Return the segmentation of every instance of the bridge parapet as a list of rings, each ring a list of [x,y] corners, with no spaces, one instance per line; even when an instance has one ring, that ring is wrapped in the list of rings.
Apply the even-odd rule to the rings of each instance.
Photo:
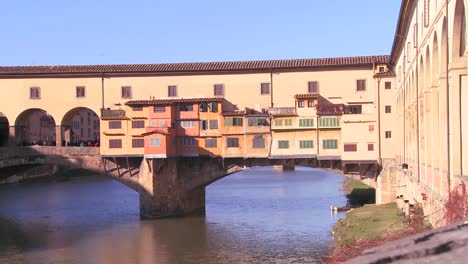
[[[21,157],[40,156],[47,155],[45,156],[56,155],[68,157],[71,156],[99,156],[100,154],[99,147],[66,147],[44,146],[34,146],[18,147],[15,146],[11,147],[0,147],[0,160],[16,157]]]

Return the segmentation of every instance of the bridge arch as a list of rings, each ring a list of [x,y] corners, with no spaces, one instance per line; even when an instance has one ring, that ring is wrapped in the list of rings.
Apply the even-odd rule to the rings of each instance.
[[[26,110],[19,114],[15,121],[15,139],[17,144],[22,145],[34,145],[34,144],[51,146],[55,145],[56,131],[56,123],[54,117],[44,110],[39,108],[31,108]]]
[[[454,59],[457,59],[464,56],[467,50],[466,43],[467,45],[467,38],[466,33],[467,35],[466,26],[466,8],[463,0],[457,0],[456,2],[454,14],[453,36],[452,49],[452,55]]]
[[[90,141],[94,147],[99,142],[100,138],[100,126],[99,117],[97,113],[91,109],[86,107],[75,107],[64,114],[60,124],[61,128],[60,130],[61,134],[61,144],[64,145],[79,146],[82,141],[87,145]]]
[[[9,138],[9,122],[7,117],[1,112],[0,113],[0,148],[1,146],[5,146],[8,144]]]

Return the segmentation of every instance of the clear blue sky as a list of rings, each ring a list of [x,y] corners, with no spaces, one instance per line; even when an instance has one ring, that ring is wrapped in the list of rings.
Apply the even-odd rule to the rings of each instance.
[[[6,0],[0,2],[0,65],[107,64],[250,60],[333,57],[389,54],[393,41],[401,0],[291,0],[287,1],[271,0],[152,0]]]

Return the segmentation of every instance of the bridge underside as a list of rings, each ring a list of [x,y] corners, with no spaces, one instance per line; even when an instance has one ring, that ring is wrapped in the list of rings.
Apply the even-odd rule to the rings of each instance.
[[[246,168],[269,166],[282,166],[287,169],[291,169],[297,166],[302,166],[316,168],[323,164],[322,168],[341,169],[341,161],[337,160],[330,160],[326,162],[319,162],[315,159],[279,159],[257,158],[220,158],[204,156],[198,157],[179,157],[160,159],[149,159],[141,158],[141,163],[138,169],[138,191],[140,195],[140,214],[142,219],[151,219],[163,217],[205,213],[205,187],[211,183],[216,181],[226,176],[240,171]],[[129,164],[126,157],[112,158],[107,158],[109,161],[115,161],[120,164]],[[121,172],[130,171],[127,169],[120,169]],[[372,167],[369,171],[375,171]]]

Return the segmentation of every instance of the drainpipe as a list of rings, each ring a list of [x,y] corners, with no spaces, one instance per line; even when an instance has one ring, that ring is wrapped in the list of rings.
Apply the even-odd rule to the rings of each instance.
[[[449,18],[448,1],[445,6],[446,10],[446,28],[447,26],[446,33],[446,58],[447,56],[446,65],[446,89],[447,119],[447,159],[448,163],[447,168],[447,178],[448,190],[450,193],[451,187],[451,176],[450,178],[451,171],[450,162],[451,156],[450,137],[451,133],[450,126],[450,110],[449,87],[450,83],[449,78],[449,61],[450,57],[449,46],[448,24]]]
[[[273,70],[270,70],[270,90],[271,104],[272,109],[274,106],[273,91]]]
[[[104,99],[104,73],[102,73],[101,78],[101,89],[102,105],[102,109],[104,109],[104,104],[105,106]]]

